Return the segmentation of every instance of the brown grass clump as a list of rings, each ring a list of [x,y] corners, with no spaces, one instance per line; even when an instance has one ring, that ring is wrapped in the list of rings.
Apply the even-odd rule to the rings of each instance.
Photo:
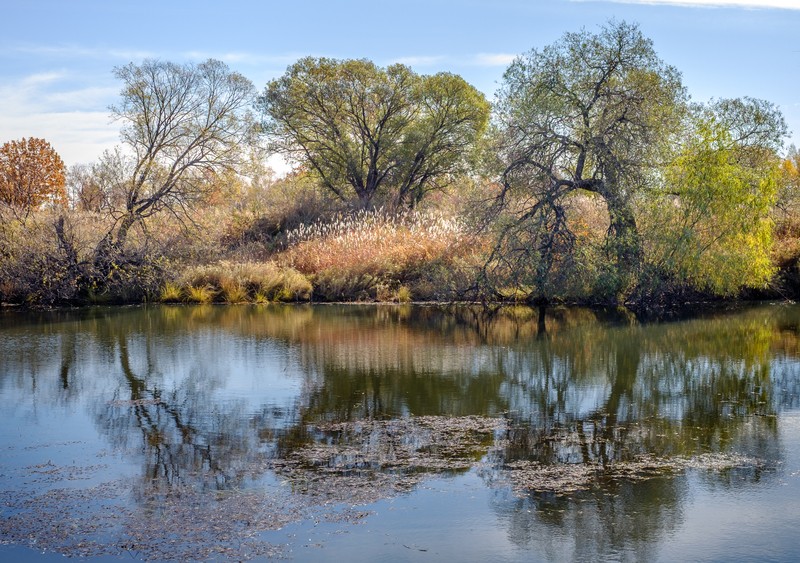
[[[186,288],[187,302],[203,304],[209,303],[213,300],[216,293],[211,285],[191,285]]]
[[[181,301],[183,296],[182,290],[177,284],[170,282],[166,282],[162,288],[160,294],[160,301],[164,303],[176,303]]]
[[[229,303],[284,301],[309,301],[312,294],[312,286],[307,278],[295,270],[269,262],[244,262],[238,263],[223,261],[213,264],[193,267],[185,271],[177,285],[185,288],[189,301],[201,303],[216,300]]]

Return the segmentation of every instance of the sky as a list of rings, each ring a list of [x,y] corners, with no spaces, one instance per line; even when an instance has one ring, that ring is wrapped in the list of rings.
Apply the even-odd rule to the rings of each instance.
[[[68,166],[96,161],[103,151],[119,144],[119,123],[112,122],[108,108],[119,100],[121,85],[113,76],[114,67],[151,58],[183,63],[216,58],[250,79],[259,91],[300,57],[367,58],[382,66],[401,61],[420,74],[449,71],[460,75],[492,99],[513,57],[555,43],[565,32],[596,32],[611,19],[637,23],[663,61],[677,68],[693,101],[749,96],[769,100],[781,109],[792,132],[788,142],[800,147],[800,0],[409,0],[389,2],[378,0],[225,0],[137,0],[0,0],[0,143],[25,137],[46,138]]]

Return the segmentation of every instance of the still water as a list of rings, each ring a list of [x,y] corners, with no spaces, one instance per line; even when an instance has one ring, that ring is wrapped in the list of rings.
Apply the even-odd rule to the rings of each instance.
[[[628,315],[579,309],[551,309],[542,326],[534,311],[518,307],[488,311],[465,306],[164,306],[0,313],[0,560],[57,561],[64,554],[94,561],[291,559],[301,561],[601,561],[800,561],[800,306],[780,304],[720,309],[669,322],[643,323]]]

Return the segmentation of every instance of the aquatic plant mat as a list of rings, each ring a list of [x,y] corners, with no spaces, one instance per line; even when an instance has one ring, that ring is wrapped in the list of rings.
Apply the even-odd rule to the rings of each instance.
[[[509,487],[519,496],[543,493],[565,495],[598,487],[607,480],[638,480],[674,475],[687,470],[710,471],[751,470],[763,467],[761,460],[734,454],[704,454],[692,457],[661,458],[641,455],[628,461],[544,464],[528,460],[506,460],[508,423],[504,418],[427,416],[381,421],[369,420],[308,425],[302,440],[290,441],[239,469],[251,477],[246,486],[231,488],[216,486],[216,475],[189,475],[168,483],[162,478],[121,479],[101,483],[107,465],[61,466],[48,463],[13,470],[0,462],[0,478],[6,483],[18,483],[14,490],[0,490],[0,543],[21,545],[76,556],[119,555],[135,559],[184,560],[275,558],[288,557],[291,546],[265,542],[260,535],[297,521],[330,522],[345,527],[363,522],[370,514],[368,504],[414,490],[425,479],[475,470],[491,487]]]

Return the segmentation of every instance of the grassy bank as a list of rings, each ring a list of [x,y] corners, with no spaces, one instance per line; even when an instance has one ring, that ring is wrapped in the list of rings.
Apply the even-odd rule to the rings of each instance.
[[[603,243],[608,224],[602,209],[590,201],[577,199],[567,212],[574,234],[569,259],[557,254],[548,264],[546,283],[537,286],[542,264],[521,254],[515,261],[496,259],[498,237],[503,227],[502,218],[483,224],[470,213],[471,200],[441,197],[426,208],[394,214],[382,209],[350,212],[307,187],[280,187],[255,195],[210,204],[184,221],[165,215],[132,231],[126,247],[104,278],[98,273],[97,249],[115,221],[108,215],[70,209],[42,209],[23,216],[8,207],[0,208],[0,302],[34,307],[104,303],[168,302],[175,303],[252,303],[330,301],[368,301],[389,302],[470,300],[563,303],[602,305],[613,302],[607,289],[615,275]],[[769,287],[745,288],[724,298],[797,298],[800,294],[800,213],[782,212],[775,220],[772,260],[775,273]],[[679,279],[645,261],[626,304],[643,310],[720,297],[685,279]],[[512,242],[531,247],[539,240],[520,238]]]

